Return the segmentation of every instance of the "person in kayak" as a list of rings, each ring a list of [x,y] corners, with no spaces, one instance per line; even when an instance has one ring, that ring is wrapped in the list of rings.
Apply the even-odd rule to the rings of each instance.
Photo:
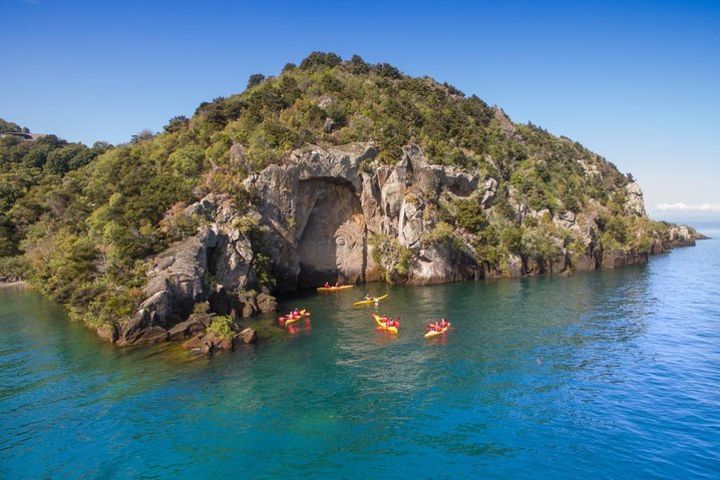
[[[428,331],[432,331],[441,332],[444,328],[448,326],[448,324],[446,320],[445,319],[441,319],[441,321],[432,323],[429,324],[427,329]]]
[[[364,301],[368,301],[372,300],[372,297],[368,294],[366,294],[363,298]]]
[[[387,316],[383,316],[381,320],[388,327],[399,327],[400,323],[399,322],[399,318],[398,316],[396,320],[391,319]]]
[[[340,287],[339,281],[336,281],[335,285],[336,289],[338,287]]]
[[[324,288],[330,288],[330,286],[329,282],[326,281],[324,285]]]

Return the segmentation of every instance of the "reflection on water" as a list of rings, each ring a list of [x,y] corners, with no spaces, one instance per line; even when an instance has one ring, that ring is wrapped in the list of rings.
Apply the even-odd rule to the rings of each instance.
[[[562,278],[544,278],[424,287],[388,287],[376,284],[333,295],[299,294],[282,307],[303,306],[312,310],[312,326],[291,335],[278,328],[270,316],[252,322],[264,341],[231,354],[193,361],[174,347],[120,350],[100,342],[80,325],[70,323],[60,309],[27,290],[0,289],[0,478],[71,477],[176,477],[230,475],[246,477],[441,478],[713,477],[720,467],[717,444],[720,440],[720,253],[715,240],[653,259],[650,265]],[[370,315],[374,311],[402,317],[398,336],[376,331]],[[424,325],[443,316],[454,324],[447,337],[423,340]],[[387,292],[391,296],[377,308],[353,308],[351,303],[366,292],[377,295]]]

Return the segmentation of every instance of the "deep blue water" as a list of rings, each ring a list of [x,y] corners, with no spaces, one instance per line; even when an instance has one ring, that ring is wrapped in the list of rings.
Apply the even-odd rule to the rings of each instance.
[[[0,289],[0,478],[206,478],[232,475],[241,478],[718,478],[720,474],[720,240],[708,240],[652,259],[649,265],[556,278],[543,278],[427,287],[360,287],[344,294],[298,297],[291,303],[313,310],[312,328],[291,336],[275,327],[269,318],[251,322],[261,333],[262,343],[208,360],[191,360],[176,348],[118,349],[102,343],[80,325],[69,322],[61,309],[28,290]],[[381,310],[403,318],[399,336],[395,339],[375,331],[367,309],[353,309],[350,303],[366,291],[391,293]],[[454,325],[446,339],[426,342],[422,338],[422,324],[445,314]],[[719,238],[720,230],[705,230]]]

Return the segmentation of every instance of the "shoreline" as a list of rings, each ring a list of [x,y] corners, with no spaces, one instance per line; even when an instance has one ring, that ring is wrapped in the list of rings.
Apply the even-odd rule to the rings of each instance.
[[[670,245],[668,249],[658,252],[648,252],[628,258],[620,262],[607,264],[601,263],[597,264],[595,268],[572,269],[572,270],[555,273],[551,271],[530,273],[515,275],[492,275],[481,278],[425,283],[416,283],[408,282],[403,284],[413,286],[432,286],[471,281],[489,282],[503,280],[513,281],[525,278],[555,276],[569,278],[578,273],[585,272],[589,273],[607,270],[614,270],[629,266],[649,263],[652,257],[670,253],[677,248],[695,247],[695,241],[689,242],[676,242]],[[277,301],[282,304],[290,300],[308,295],[316,290],[309,288],[307,289],[300,289],[290,292],[285,292],[277,297]],[[115,345],[117,340],[118,325],[107,331],[96,331],[98,338],[104,339]],[[23,280],[15,281],[0,281],[0,289],[5,288],[27,289],[31,288],[31,284]],[[154,344],[173,343],[172,339],[166,338],[161,340],[155,339],[117,346],[148,346]],[[357,286],[384,283],[380,280],[361,282]],[[90,330],[95,330],[87,325]],[[256,316],[251,314],[251,318]]]
[[[30,286],[26,281],[20,280],[18,281],[14,281],[10,282],[0,281],[0,288],[5,288],[16,287],[27,288]]]

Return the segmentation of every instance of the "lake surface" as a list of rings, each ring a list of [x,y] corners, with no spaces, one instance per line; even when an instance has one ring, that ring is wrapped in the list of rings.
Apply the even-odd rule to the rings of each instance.
[[[557,278],[543,278],[427,287],[388,287],[377,284],[334,295],[297,297],[284,306],[308,307],[312,312],[312,326],[292,335],[273,326],[270,318],[248,322],[259,330],[262,343],[210,359],[191,360],[176,348],[119,349],[103,343],[80,325],[69,322],[61,309],[29,290],[0,288],[0,478],[207,478],[232,475],[241,478],[718,478],[720,474],[720,240],[710,240],[651,259],[650,265]],[[403,317],[397,338],[375,331],[369,309],[352,309],[351,302],[367,291],[391,294],[380,310]],[[446,338],[425,342],[422,337],[425,322],[444,315],[454,324]],[[720,230],[704,230],[720,238]]]

